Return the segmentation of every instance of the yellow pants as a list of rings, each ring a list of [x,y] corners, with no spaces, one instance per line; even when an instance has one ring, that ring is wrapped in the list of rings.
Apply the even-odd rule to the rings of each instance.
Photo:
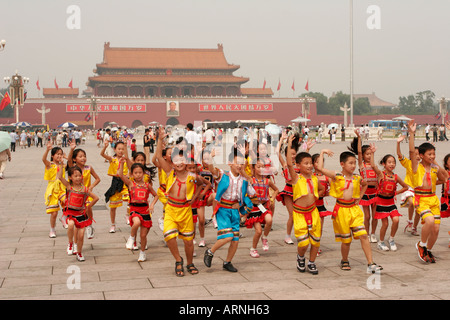
[[[185,203],[177,201],[173,201],[169,198],[168,202],[165,208],[164,222],[163,235],[166,242],[173,238],[177,237],[181,239],[188,240],[192,240],[194,236],[194,227],[192,211],[191,207]]]
[[[354,239],[358,239],[362,235],[366,235],[367,233],[364,223],[364,214],[360,207],[353,202],[340,202],[338,200],[335,207],[333,211],[333,227],[335,234],[335,241],[345,243],[352,243],[352,234]]]
[[[415,195],[416,209],[416,213],[420,215],[422,224],[424,223],[425,218],[430,216],[434,217],[435,224],[440,224],[441,220],[440,203],[439,199],[435,194],[427,196],[421,196]]]
[[[294,233],[298,243],[298,247],[302,247],[307,246],[310,244],[316,247],[320,247],[321,229],[321,224],[320,215],[318,210],[314,204],[309,207],[301,207],[294,204],[293,208],[293,213]]]

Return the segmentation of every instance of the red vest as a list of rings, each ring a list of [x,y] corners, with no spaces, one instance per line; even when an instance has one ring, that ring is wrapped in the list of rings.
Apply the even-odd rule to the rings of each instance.
[[[66,208],[78,211],[83,211],[85,208],[85,204],[88,197],[88,188],[84,185],[80,191],[76,190],[74,190],[73,185],[71,188],[66,191]]]
[[[131,204],[138,204],[136,203],[144,204],[148,204],[148,198],[150,193],[149,189],[149,185],[148,183],[144,183],[144,185],[140,185],[136,184],[137,183],[133,181],[133,186],[129,189],[130,203]]]
[[[397,184],[397,175],[395,174],[393,178],[395,179],[388,179],[386,178],[387,176],[385,172],[383,170],[383,177],[380,182],[378,186],[378,193],[381,194],[388,194],[394,196],[396,192]]]

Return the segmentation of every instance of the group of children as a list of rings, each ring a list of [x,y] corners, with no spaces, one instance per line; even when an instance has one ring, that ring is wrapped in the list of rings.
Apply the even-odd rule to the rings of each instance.
[[[211,267],[214,253],[227,244],[228,250],[222,269],[232,272],[238,272],[231,262],[237,250],[240,237],[240,227],[243,220],[245,227],[255,229],[249,256],[259,258],[257,247],[261,239],[263,252],[269,250],[268,236],[272,226],[275,203],[279,200],[288,210],[286,243],[293,244],[290,235],[293,228],[297,244],[297,271],[319,274],[315,261],[321,252],[320,245],[325,217],[332,216],[335,240],[341,243],[341,270],[350,270],[349,253],[352,239],[359,239],[367,262],[368,271],[374,273],[384,269],[374,262],[370,242],[377,242],[379,250],[397,250],[394,238],[399,226],[399,214],[395,202],[397,194],[407,194],[402,201],[412,209],[407,226],[413,228],[412,216],[416,213],[414,228],[422,221],[421,237],[416,246],[419,258],[425,262],[437,262],[431,250],[437,239],[441,217],[450,217],[448,202],[450,191],[450,154],[444,160],[444,168],[440,167],[435,158],[435,148],[430,142],[414,147],[415,122],[408,124],[409,134],[409,159],[403,157],[398,144],[397,151],[400,163],[407,169],[404,181],[394,173],[397,161],[393,155],[385,155],[380,162],[381,170],[375,163],[376,146],[362,144],[358,131],[348,151],[341,152],[339,159],[341,171],[334,171],[324,168],[324,155],[331,157],[334,153],[325,149],[314,155],[309,153],[313,143],[301,143],[298,136],[283,133],[279,148],[279,157],[286,183],[281,193],[274,182],[275,168],[268,155],[265,144],[259,144],[253,152],[252,142],[236,141],[227,159],[229,170],[223,170],[213,166],[214,150],[204,149],[200,153],[186,143],[179,143],[174,147],[165,146],[167,134],[163,127],[158,130],[157,148],[152,161],[155,167],[147,167],[145,153],[135,151],[129,160],[126,144],[118,141],[114,147],[114,157],[105,153],[107,142],[100,153],[109,163],[108,175],[112,177],[110,186],[105,195],[105,201],[109,202],[111,223],[110,232],[116,232],[116,211],[124,202],[128,202],[127,221],[131,228],[130,235],[125,245],[128,250],[138,250],[136,233],[140,232],[140,249],[138,261],[146,261],[147,236],[152,224],[152,213],[158,199],[163,205],[163,218],[161,222],[164,240],[175,261],[175,275],[184,277],[184,261],[178,248],[177,237],[183,241],[186,260],[186,269],[191,275],[199,272],[194,263],[194,239],[198,222],[199,247],[205,247],[205,207],[212,206],[217,226],[217,241],[203,253],[206,267]],[[86,153],[71,143],[66,168],[62,149],[49,143],[43,157],[48,185],[45,195],[47,211],[50,215],[50,237],[55,237],[55,225],[60,203],[63,208],[62,222],[68,229],[67,253],[76,255],[79,262],[84,260],[82,253],[84,230],[88,228],[88,238],[93,237],[93,217],[92,208],[99,198],[92,190],[101,181],[92,167],[86,164]],[[332,211],[327,210],[324,201],[325,196],[335,197],[336,203]],[[441,202],[435,194],[437,184],[444,184]],[[155,192],[152,184],[158,171],[159,187]],[[378,220],[381,220],[379,242],[375,235]],[[385,240],[390,218],[392,222],[389,239]],[[286,146],[283,158],[280,145]],[[310,246],[308,264],[305,257]],[[358,165],[360,174],[355,174]]]

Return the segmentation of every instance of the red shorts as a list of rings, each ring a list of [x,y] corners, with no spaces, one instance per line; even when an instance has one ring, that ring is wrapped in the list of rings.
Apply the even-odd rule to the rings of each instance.
[[[130,205],[130,216],[129,220],[130,222],[130,226],[133,226],[133,218],[137,216],[140,220],[142,228],[143,227],[150,229],[152,226],[152,222],[151,217],[148,206],[136,206]]]

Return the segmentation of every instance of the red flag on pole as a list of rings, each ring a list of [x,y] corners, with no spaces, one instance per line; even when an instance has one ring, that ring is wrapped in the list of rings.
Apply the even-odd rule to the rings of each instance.
[[[292,86],[291,87],[294,92],[295,90],[295,81],[294,79]]]
[[[2,110],[11,103],[11,100],[9,95],[8,92],[6,92],[3,98],[0,103],[0,111]]]
[[[278,83],[277,91],[280,91],[281,85],[280,79],[279,81],[279,85]]]
[[[56,81],[56,77],[54,80],[54,84],[56,89],[59,89],[59,87]]]
[[[308,80],[305,86],[305,90],[308,91],[309,91],[309,80]]]
[[[73,89],[73,81],[72,78],[69,84],[69,88]]]
[[[266,81],[264,78],[263,89],[264,91],[266,86]]]
[[[39,79],[38,79],[36,83],[37,89],[40,90]]]

